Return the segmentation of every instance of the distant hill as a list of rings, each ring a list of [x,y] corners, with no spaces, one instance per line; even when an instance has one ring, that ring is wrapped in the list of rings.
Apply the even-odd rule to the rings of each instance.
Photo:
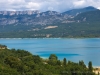
[[[71,10],[61,13],[54,11],[49,11],[41,12],[37,10],[31,11],[0,11],[0,25],[13,25],[11,24],[16,25],[41,25],[41,26],[50,24],[61,23],[72,23],[72,21],[70,19],[74,18],[75,16],[81,13],[89,11],[93,11],[97,9],[96,8],[89,6],[91,7],[87,7],[79,9],[75,9]]]
[[[74,19],[81,22],[100,22],[100,10],[94,10],[96,11],[91,11],[83,13],[80,14],[75,17]]]
[[[21,25],[19,24],[24,25],[43,25],[52,24],[60,22],[63,22],[64,20],[68,20],[66,19],[71,17],[69,16],[65,16],[58,12],[54,11],[47,11],[43,12],[35,11],[0,11],[0,25],[11,25],[12,24],[17,25]]]
[[[56,24],[45,26],[47,27],[36,27],[33,31],[30,26],[22,26],[18,27],[18,26],[13,27],[9,26],[5,26],[4,28],[2,27],[0,27],[0,38],[85,38],[85,37],[87,38],[92,37],[92,38],[96,37],[100,38],[100,22],[95,23],[97,22],[92,23],[94,22],[80,22],[76,23],[67,23],[69,24],[63,23]],[[49,27],[55,27],[53,28],[47,28]],[[30,31],[29,29],[28,31],[29,28],[26,27],[30,27]],[[26,30],[23,30],[24,29]]]
[[[65,12],[62,14],[66,14],[75,16],[81,13],[91,11],[93,11],[97,9],[91,6],[88,7],[77,9],[73,9]]]
[[[97,9],[93,7],[85,7],[87,8],[78,9],[74,9],[72,14],[72,10],[65,13],[61,13],[54,11],[38,12],[39,11],[30,12],[30,15],[28,11],[25,12],[21,11],[18,12],[18,11],[12,13],[11,11],[7,12],[2,11],[1,13],[0,11],[0,38],[34,38],[57,37],[100,37],[100,10]],[[73,15],[74,13],[74,17]],[[79,13],[80,12],[82,13]],[[76,14],[78,15],[75,15]]]

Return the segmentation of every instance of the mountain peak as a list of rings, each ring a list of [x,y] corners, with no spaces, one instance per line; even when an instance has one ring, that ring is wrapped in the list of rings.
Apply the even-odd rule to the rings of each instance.
[[[97,9],[96,8],[91,6],[89,6],[87,7],[78,9],[74,9],[64,12],[63,14],[73,15],[74,16],[81,13],[89,11],[93,11]]]
[[[96,8],[92,6],[89,6],[82,9],[92,10],[95,10]]]
[[[55,11],[44,11],[46,12],[42,12],[42,14],[49,15],[56,15],[61,14],[59,12]]]

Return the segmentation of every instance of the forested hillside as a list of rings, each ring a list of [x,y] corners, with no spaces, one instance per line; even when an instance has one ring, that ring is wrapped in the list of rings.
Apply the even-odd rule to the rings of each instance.
[[[0,38],[49,38],[47,37],[52,38],[56,38],[54,37],[59,38],[57,37],[66,38],[75,38],[79,37],[77,38],[84,37],[100,37],[100,23],[98,22],[93,23],[87,22],[82,22],[78,23],[73,23],[63,24],[65,23],[61,24],[63,23],[59,24],[52,25],[48,26],[50,25],[45,26],[43,29],[40,27],[38,27],[38,30],[28,31],[24,30],[24,27],[23,30],[20,30],[22,27],[20,29],[18,26],[19,30],[20,31],[15,30],[12,28],[13,29],[9,29],[9,26],[8,26],[4,28],[1,27],[0,30],[1,31],[0,34]],[[52,26],[57,26],[56,28],[52,28],[44,29],[47,28],[49,26],[49,27]],[[26,29],[29,27],[25,27]],[[17,26],[16,28],[14,29],[17,29]]]
[[[19,50],[11,49],[6,49],[8,48],[2,49],[2,47],[1,49],[2,45],[0,45],[0,75],[95,75],[92,71],[93,69],[91,60],[90,62],[89,60],[89,64],[87,68],[86,65],[85,66],[84,61],[80,60],[79,62],[73,62],[64,58],[62,61],[58,59],[58,58],[55,54],[51,54],[48,59],[44,59],[37,55],[33,55],[27,51],[18,49]]]
[[[91,12],[91,11],[83,13],[80,14],[75,17],[74,19],[79,21],[82,22],[89,22],[89,23],[93,22],[91,23],[100,22],[100,10],[96,10],[94,11]]]

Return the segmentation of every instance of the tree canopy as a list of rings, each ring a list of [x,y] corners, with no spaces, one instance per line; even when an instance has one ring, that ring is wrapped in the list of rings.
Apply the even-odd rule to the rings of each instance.
[[[89,62],[89,67],[87,68],[83,61],[79,61],[79,63],[76,63],[68,60],[68,63],[66,58],[65,57],[63,61],[57,59],[59,58],[54,54],[51,54],[48,59],[44,59],[42,58],[38,55],[34,55],[27,51],[18,49],[19,50],[11,49],[6,49],[4,50],[0,50],[0,75],[94,75],[94,73],[92,71],[92,62]]]

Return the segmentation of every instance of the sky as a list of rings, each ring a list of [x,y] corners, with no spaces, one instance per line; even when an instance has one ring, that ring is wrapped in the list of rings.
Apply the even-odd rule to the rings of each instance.
[[[43,12],[44,11],[49,11],[47,10],[62,12],[72,9],[81,8],[89,6],[92,6],[97,8],[100,9],[100,0],[0,0],[0,11],[5,11],[3,10],[10,11],[17,11],[32,10],[38,10]]]

